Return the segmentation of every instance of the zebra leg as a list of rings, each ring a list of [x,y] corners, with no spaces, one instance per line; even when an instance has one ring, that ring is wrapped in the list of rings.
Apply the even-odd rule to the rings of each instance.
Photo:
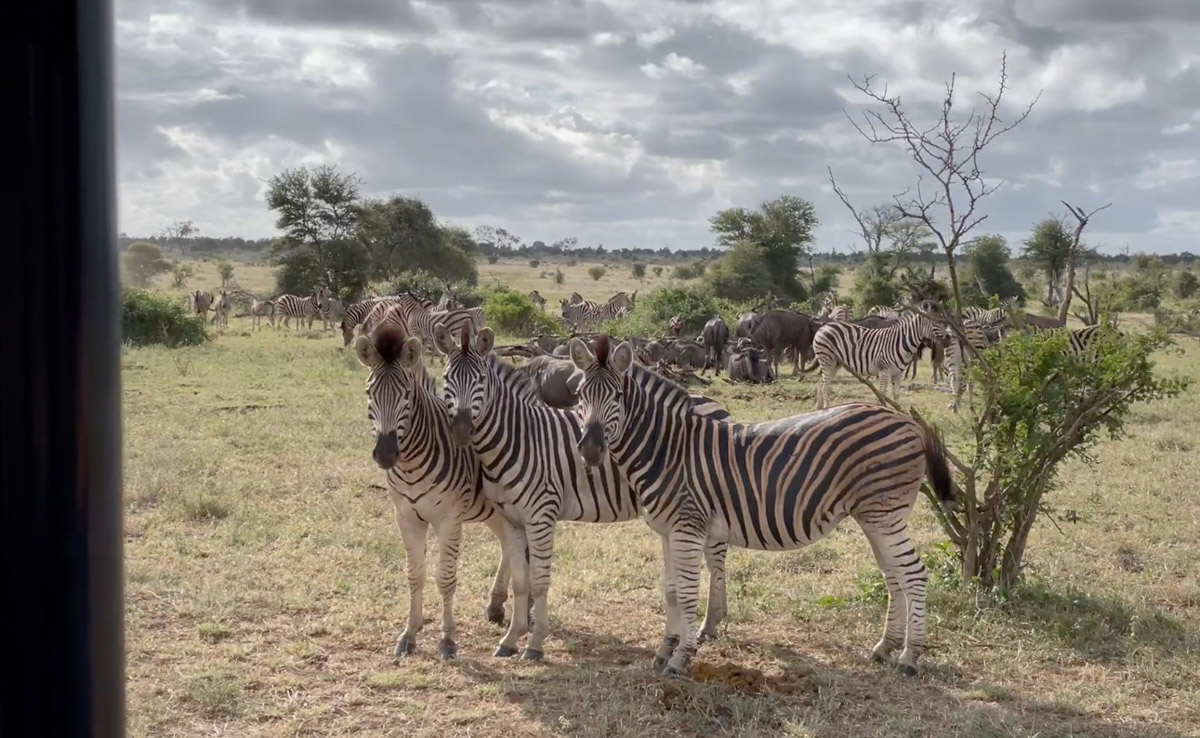
[[[661,538],[663,553],[663,589],[666,617],[665,630],[662,641],[656,652],[653,662],[653,668],[657,671],[661,671],[667,664],[680,640],[680,617],[676,589],[676,576],[671,554],[670,537],[664,534]]]
[[[697,650],[697,639],[695,621],[699,588],[700,571],[704,553],[704,538],[690,531],[673,530],[670,534],[670,546],[674,568],[681,634],[680,641],[663,672],[663,676],[685,676],[688,672],[688,663]]]
[[[727,611],[727,601],[725,575],[725,565],[727,546],[726,542],[708,540],[705,545],[705,562],[709,572],[709,591],[705,617],[698,638],[698,643],[714,640],[719,636],[718,628]]]
[[[551,562],[557,514],[546,516],[530,525],[528,539],[530,595],[533,601],[533,621],[529,639],[522,657],[526,660],[540,660],[544,657],[543,642],[549,631],[548,593],[551,577]]]
[[[500,624],[504,623],[504,605],[507,598],[510,578],[510,566],[509,553],[506,541],[507,536],[506,525],[502,517],[497,513],[484,522],[501,543],[501,556],[491,590],[490,599],[486,611],[486,617],[489,622]],[[516,602],[513,607],[520,606]]]
[[[912,676],[917,673],[916,660],[925,650],[925,627],[927,572],[909,539],[906,522],[892,514],[886,523],[859,519],[859,523],[867,536],[889,589],[889,605],[884,637],[871,652],[875,660],[885,659],[896,646],[903,644],[903,649],[898,659],[897,668],[903,675]]]
[[[899,399],[901,380],[902,370],[891,368],[887,370],[890,380],[893,401]]]
[[[423,624],[422,610],[425,579],[425,570],[426,540],[428,524],[407,510],[401,511],[397,505],[397,519],[406,553],[406,564],[410,598],[409,616],[406,627],[397,640],[394,653],[398,657],[412,655],[416,649],[416,638]]]
[[[456,628],[453,612],[453,601],[457,583],[456,579],[458,558],[461,549],[462,523],[456,519],[442,523],[437,532],[439,551],[439,558],[437,574],[437,581],[442,601],[442,627],[443,637],[438,649],[439,659],[448,660],[457,657],[457,646],[455,642]]]
[[[528,601],[530,588],[529,575],[529,562],[526,555],[527,539],[525,528],[523,524],[514,525],[505,521],[505,546],[510,567],[514,604],[514,609],[508,630],[494,654],[495,657],[510,657],[516,655],[520,638],[529,631],[529,611],[520,604]]]

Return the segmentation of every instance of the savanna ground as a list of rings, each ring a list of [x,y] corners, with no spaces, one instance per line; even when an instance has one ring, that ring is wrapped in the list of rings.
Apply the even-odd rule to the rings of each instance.
[[[720,683],[665,681],[651,671],[650,661],[662,629],[660,544],[643,523],[559,525],[551,590],[552,631],[543,664],[491,658],[503,630],[484,621],[483,610],[500,548],[484,527],[467,528],[455,605],[460,656],[454,663],[437,661],[439,597],[430,575],[419,655],[397,662],[391,651],[407,611],[404,553],[372,450],[364,393],[365,371],[330,333],[249,332],[249,319],[237,319],[213,343],[196,349],[131,349],[123,353],[129,718],[131,736],[516,736],[1146,736],[1153,738],[1200,735],[1200,540],[1200,454],[1196,454],[1200,383],[1176,401],[1138,407],[1126,439],[1101,445],[1096,464],[1070,463],[1029,548],[1027,583],[1003,602],[986,602],[954,585],[953,565],[927,501],[918,502],[913,531],[931,575],[928,653],[915,680],[865,661],[880,633],[886,596],[867,545],[852,522],[807,550],[778,554],[732,550],[728,567],[729,611],[720,640],[702,647],[697,660],[762,669],[767,678],[763,695],[743,695]],[[745,422],[812,410],[813,378],[795,382],[786,372],[782,382],[764,387],[734,387],[720,381],[704,389]],[[523,291],[538,285],[549,299],[579,289],[585,296],[641,286],[615,267],[597,287],[580,265],[558,286],[524,264],[481,264],[481,281],[497,277]],[[931,389],[927,363],[902,399],[927,409],[955,446],[965,426],[946,411],[947,395]],[[1160,369],[1200,378],[1200,344],[1187,338],[1160,358]],[[242,286],[269,292],[269,269],[238,264]],[[836,400],[867,399],[869,392],[850,378],[834,385]],[[188,288],[215,286],[200,276]]]

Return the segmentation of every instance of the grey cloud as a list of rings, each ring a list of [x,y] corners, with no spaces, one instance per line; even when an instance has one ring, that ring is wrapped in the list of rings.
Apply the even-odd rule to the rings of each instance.
[[[1018,15],[1032,23],[1041,25],[1122,24],[1153,22],[1200,23],[1200,5],[1192,0],[1140,0],[1136,2],[1125,0],[1060,0],[1050,3],[1039,0],[1016,0],[1015,6]]]
[[[326,27],[368,27],[380,30],[418,29],[426,27],[408,0],[200,0],[201,7],[227,17],[240,15],[264,21],[293,25],[312,25]]]

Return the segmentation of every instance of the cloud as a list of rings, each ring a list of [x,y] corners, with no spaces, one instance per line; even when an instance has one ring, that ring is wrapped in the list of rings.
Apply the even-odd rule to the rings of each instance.
[[[865,143],[845,118],[863,113],[865,100],[848,82],[868,75],[900,96],[917,120],[933,120],[950,74],[956,74],[956,105],[974,105],[977,90],[994,90],[1001,54],[1008,54],[1010,116],[1041,92],[1030,120],[997,143],[984,162],[988,178],[1006,183],[985,205],[985,229],[1017,235],[1067,200],[1085,207],[1114,202],[1094,223],[1098,232],[1121,238],[1137,250],[1194,250],[1200,228],[1194,201],[1200,157],[1200,59],[1191,43],[1200,20],[1200,5],[1190,0],[1064,0],[1052,4],[1025,0],[812,0],[801,13],[784,0],[663,1],[625,0],[356,0],[334,4],[318,0],[118,0],[116,36],[120,229],[150,234],[175,219],[191,218],[208,234],[262,236],[274,231],[262,198],[267,179],[287,167],[327,161],[363,175],[371,194],[404,193],[424,197],[441,217],[465,225],[495,223],[534,241],[577,235],[584,243],[687,247],[710,245],[706,219],[719,208],[756,203],[785,192],[811,198],[821,219],[819,249],[853,247],[848,216],[827,185],[827,166],[859,207],[883,201],[915,183],[916,171],[899,147]]]

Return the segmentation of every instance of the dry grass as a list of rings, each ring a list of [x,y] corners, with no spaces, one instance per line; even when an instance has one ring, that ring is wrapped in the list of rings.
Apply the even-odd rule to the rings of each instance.
[[[1031,543],[1029,584],[1002,605],[980,604],[944,581],[948,558],[929,508],[922,502],[914,519],[915,535],[932,572],[928,653],[920,677],[910,681],[864,660],[882,625],[883,599],[872,558],[860,532],[850,524],[806,550],[781,554],[735,551],[729,556],[729,614],[722,639],[701,648],[700,659],[763,670],[764,693],[748,696],[717,683],[662,681],[649,668],[662,625],[659,545],[644,524],[560,525],[551,593],[552,631],[544,664],[490,658],[503,631],[482,618],[499,547],[483,527],[468,530],[457,598],[460,660],[445,664],[436,661],[438,593],[430,582],[419,655],[397,663],[390,653],[407,608],[403,551],[374,462],[363,394],[364,372],[331,334],[249,333],[249,320],[237,319],[211,346],[181,350],[140,349],[124,354],[129,710],[131,736],[824,736],[1196,736],[1200,718],[1196,662],[1200,649],[1199,455],[1194,454],[1200,387],[1181,400],[1140,408],[1127,439],[1102,445],[1098,465],[1071,464],[1051,501],[1060,524],[1040,524]],[[732,387],[720,381],[706,390],[746,421],[811,410],[813,382],[786,379],[772,387]],[[929,390],[927,365],[908,399],[931,411],[953,439],[962,427],[945,410],[948,396]],[[1191,341],[1161,360],[1164,369],[1200,376],[1200,346]],[[868,396],[855,382],[843,380],[833,388],[838,401]]]

